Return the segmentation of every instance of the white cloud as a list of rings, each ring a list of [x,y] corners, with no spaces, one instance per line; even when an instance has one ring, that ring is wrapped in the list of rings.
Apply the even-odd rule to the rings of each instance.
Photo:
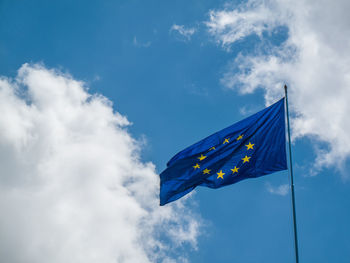
[[[251,105],[247,106],[248,105],[244,106],[240,108],[239,107],[239,112],[242,116],[247,117],[250,115],[251,115],[257,112],[262,109],[257,105]]]
[[[248,3],[239,6],[235,9],[231,10],[227,8],[223,10],[216,10],[218,11],[211,10],[209,14],[209,21],[205,22],[205,23],[208,28],[209,33],[213,35],[220,44],[229,49],[229,45],[251,34],[256,34],[261,37],[263,31],[267,31],[272,29],[281,23],[278,17],[271,8],[268,8],[263,4],[256,1],[249,1]]]
[[[139,47],[146,48],[150,47],[152,43],[150,42],[152,41],[148,41],[143,43],[144,42],[139,42],[136,37],[135,35],[133,39],[133,44],[135,47]]]
[[[132,138],[125,128],[129,123],[127,119],[118,113],[113,112],[111,102],[101,95],[92,95],[88,93],[83,83],[54,70],[49,70],[42,66],[25,64],[19,70],[16,79],[0,78],[0,211],[0,262],[51,262],[55,263],[78,262],[122,262],[129,263],[171,261],[177,247],[185,243],[195,247],[199,226],[198,220],[185,208],[182,200],[164,207],[158,206],[159,179],[153,164],[140,162],[139,143]]]
[[[324,0],[315,2],[305,0],[299,1],[286,0],[282,1],[273,0],[267,1],[248,1],[248,3],[234,10],[212,11],[208,23],[208,29],[223,46],[230,44],[253,33],[261,34],[262,30],[271,33],[276,26],[283,25],[288,29],[287,39],[281,44],[269,48],[267,52],[260,52],[246,56],[240,55],[232,62],[230,69],[222,78],[222,83],[230,88],[236,89],[243,93],[251,93],[260,88],[264,89],[267,104],[284,95],[283,86],[286,82],[289,87],[290,103],[294,116],[291,122],[292,126],[294,139],[305,136],[312,138],[316,141],[326,143],[327,148],[316,143],[315,149],[317,156],[314,167],[316,172],[325,167],[336,166],[341,171],[345,161],[350,155],[350,121],[348,117],[350,92],[350,59],[348,55],[350,51],[350,20],[347,11],[350,7],[350,2],[345,0],[334,2]]]
[[[270,184],[268,184],[270,183],[266,184],[267,191],[272,194],[278,195],[285,196],[289,193],[289,185],[287,184],[283,184],[276,187],[274,187]]]
[[[173,32],[177,32],[179,39],[186,41],[189,41],[194,33],[196,32],[196,29],[194,28],[185,28],[184,25],[181,25],[173,24],[170,30],[170,32],[175,31]]]

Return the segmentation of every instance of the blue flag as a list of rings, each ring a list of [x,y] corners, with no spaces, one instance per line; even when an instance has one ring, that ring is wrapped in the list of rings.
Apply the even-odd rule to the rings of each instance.
[[[285,141],[285,129],[284,98],[265,109],[218,132],[213,134],[178,153],[167,163],[167,167],[160,175],[160,205],[164,205],[170,202],[177,200],[191,191],[197,186],[204,186],[212,188],[217,188],[232,184],[245,179],[258,177],[278,171],[287,169]]]

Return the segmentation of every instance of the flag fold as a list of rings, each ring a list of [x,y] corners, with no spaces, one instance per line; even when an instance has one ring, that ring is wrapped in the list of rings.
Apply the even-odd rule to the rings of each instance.
[[[287,170],[286,149],[284,102],[284,97],[281,100],[259,112],[224,129],[211,135],[187,148],[177,154],[167,163],[167,167],[160,175],[160,205],[164,205],[170,202],[177,200],[191,191],[197,186],[204,186],[212,188],[217,188],[235,183],[245,179],[258,177],[278,171]]]

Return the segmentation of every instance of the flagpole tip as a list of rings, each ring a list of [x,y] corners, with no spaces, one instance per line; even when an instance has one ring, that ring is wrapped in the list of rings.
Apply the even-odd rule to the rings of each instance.
[[[284,88],[286,91],[287,89],[287,85],[285,83]]]

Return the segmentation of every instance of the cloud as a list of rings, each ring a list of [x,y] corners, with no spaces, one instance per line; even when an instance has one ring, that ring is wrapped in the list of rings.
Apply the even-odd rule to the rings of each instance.
[[[259,111],[260,110],[262,110],[258,107],[257,107],[258,105],[254,106],[244,106],[240,108],[239,109],[239,113],[243,116],[248,117],[248,116],[253,114]]]
[[[266,184],[267,191],[272,194],[278,195],[285,196],[289,193],[289,185],[287,184],[283,184],[276,187],[274,187],[270,184],[268,184],[270,183]]]
[[[337,1],[336,5],[329,1],[313,2],[302,0],[297,2],[292,0],[280,1],[275,0],[265,1],[251,1],[238,7],[219,11],[211,11],[207,23],[209,31],[216,40],[224,46],[232,45],[238,40],[253,34],[262,35],[265,31],[267,36],[262,36],[259,48],[245,55],[240,54],[232,60],[229,69],[221,81],[227,87],[237,90],[242,93],[252,93],[259,89],[264,89],[266,102],[268,104],[284,95],[283,85],[288,83],[290,101],[293,117],[291,121],[294,140],[305,136],[311,138],[317,155],[313,169],[314,173],[326,167],[335,166],[341,171],[350,154],[350,137],[349,133],[350,121],[348,114],[350,107],[348,101],[350,97],[350,58],[344,54],[350,54],[350,22],[347,11],[350,7],[350,2],[345,0]],[[274,45],[265,46],[265,40],[279,26],[285,26],[288,32],[286,38]]]
[[[257,1],[250,1],[247,3],[239,6],[235,9],[231,10],[227,8],[223,10],[216,10],[218,11],[211,10],[209,13],[209,21],[204,22],[208,29],[209,33],[214,36],[217,42],[228,48],[233,43],[251,34],[255,34],[261,37],[264,31],[269,31],[281,23],[280,21],[272,9],[265,6]]]
[[[133,41],[133,45],[136,47],[141,47],[146,48],[150,47],[152,43],[150,42],[152,41],[148,41],[144,43],[139,42],[136,37],[137,36],[134,36]]]
[[[181,25],[173,24],[171,28],[170,27],[170,32],[176,32],[177,34],[178,39],[183,41],[187,41],[191,40],[192,35],[196,32],[196,29],[194,28],[185,28],[184,25]]]
[[[37,65],[24,64],[19,70],[16,79],[0,77],[0,208],[1,212],[0,225],[0,262],[51,262],[55,263],[78,262],[123,262],[127,263],[142,262],[170,262],[177,257],[176,252],[184,244],[196,247],[196,242],[199,231],[199,219],[187,211],[183,200],[164,207],[158,206],[159,178],[152,163],[144,163],[140,161],[140,143],[132,138],[126,129],[129,123],[126,118],[113,110],[111,102],[103,96],[89,94],[83,82],[75,80],[69,75]]]

